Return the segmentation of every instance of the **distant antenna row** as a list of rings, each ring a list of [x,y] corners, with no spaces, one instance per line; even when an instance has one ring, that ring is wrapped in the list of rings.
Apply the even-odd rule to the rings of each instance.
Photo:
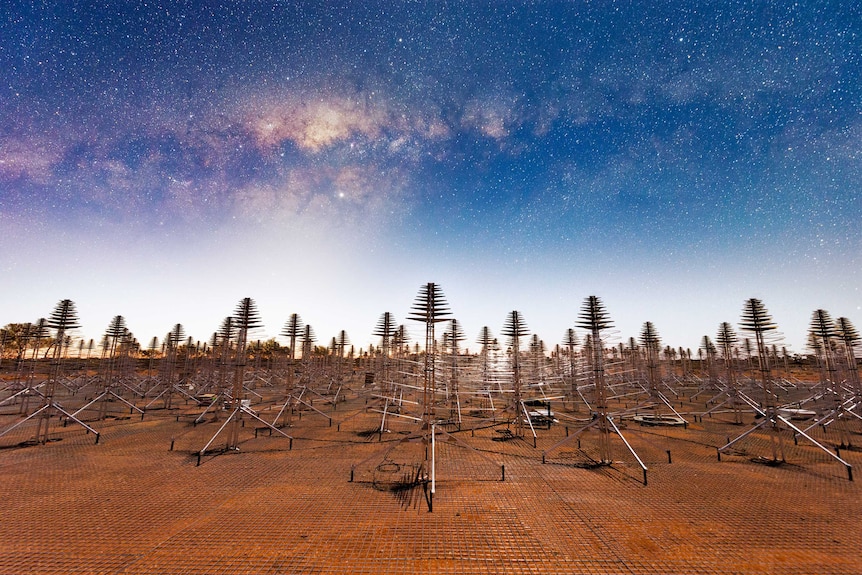
[[[373,332],[381,343],[357,354],[343,329],[324,347],[315,345],[314,331],[296,314],[291,314],[280,333],[290,344],[281,350],[251,340],[250,333],[262,323],[254,300],[243,298],[206,345],[195,344],[176,323],[159,347],[155,337],[145,351],[137,345],[122,316],[115,316],[105,331],[99,358],[92,358],[92,343],[84,360],[82,341],[77,358],[70,358],[70,332],[80,326],[73,301],[61,300],[50,316],[21,329],[13,380],[1,391],[0,415],[17,419],[0,431],[0,437],[32,432],[21,444],[46,444],[52,439],[52,424],[77,426],[99,439],[98,422],[120,415],[119,409],[142,419],[148,413],[188,417],[189,425],[217,425],[211,437],[193,450],[199,464],[207,456],[239,450],[247,437],[262,431],[293,445],[294,436],[285,432],[304,416],[381,443],[381,450],[352,467],[351,480],[397,485],[402,492],[419,493],[431,510],[442,446],[470,450],[471,458],[497,468],[502,480],[506,469],[464,439],[464,434],[489,436],[504,451],[522,444],[534,450],[542,440],[542,462],[584,467],[615,466],[620,455],[635,465],[647,485],[648,459],[638,452],[653,439],[640,431],[658,427],[687,429],[713,419],[738,426],[753,417],[750,427],[716,448],[719,459],[759,450],[763,437],[767,448],[754,459],[775,465],[787,461],[788,446],[802,439],[844,466],[852,481],[852,468],[839,452],[851,448],[860,428],[862,399],[856,357],[861,336],[846,317],[834,321],[824,309],[813,312],[809,337],[820,379],[813,386],[792,378],[785,349],[779,357],[777,327],[760,299],[746,300],[739,324],[744,340],[727,321],[719,325],[714,341],[704,335],[696,358],[687,350],[663,347],[657,326],[649,320],[627,343],[613,344],[613,322],[600,297],[585,298],[573,326],[549,354],[543,341],[530,331],[521,311],[507,313],[498,340],[486,325],[477,336],[477,354],[462,349],[467,337],[437,283],[423,284],[406,317],[424,326],[424,346],[412,341],[390,311],[382,314]],[[567,432],[562,438],[552,430],[562,428]]]

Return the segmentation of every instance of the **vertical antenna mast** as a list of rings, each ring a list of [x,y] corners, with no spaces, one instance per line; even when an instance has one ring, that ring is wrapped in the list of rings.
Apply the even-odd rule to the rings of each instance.
[[[429,428],[435,416],[434,402],[436,349],[435,342],[435,324],[447,320],[451,314],[440,287],[434,283],[428,283],[421,287],[409,314],[407,319],[425,323],[425,341],[424,378],[422,402],[423,408],[422,419],[423,429]]]

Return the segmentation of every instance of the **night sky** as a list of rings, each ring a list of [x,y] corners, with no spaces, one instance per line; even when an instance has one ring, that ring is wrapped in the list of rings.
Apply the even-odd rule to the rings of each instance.
[[[803,353],[811,313],[821,307],[862,327],[862,11],[854,2],[631,2],[377,1],[87,2],[5,2],[0,15],[0,266],[3,280],[0,323],[33,321],[50,314],[59,299],[75,300],[82,325],[77,335],[98,340],[118,313],[143,345],[180,322],[194,338],[206,341],[243,297],[254,297],[265,326],[252,337],[275,337],[293,312],[313,327],[323,346],[343,328],[357,348],[378,342],[371,332],[387,310],[419,336],[422,325],[405,320],[422,284],[439,283],[472,348],[483,325],[498,335],[509,312],[516,309],[550,349],[574,326],[584,297],[601,297],[622,341],[638,335],[645,320],[653,322],[664,344],[696,350],[703,334],[714,339],[720,321],[737,324],[746,298],[760,297],[793,352]]]

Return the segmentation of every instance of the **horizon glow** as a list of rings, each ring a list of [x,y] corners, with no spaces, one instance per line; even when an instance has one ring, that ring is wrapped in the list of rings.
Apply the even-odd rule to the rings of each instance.
[[[405,319],[421,285],[439,283],[472,348],[483,325],[498,334],[509,312],[517,309],[550,350],[561,341],[589,294],[603,298],[621,342],[638,335],[645,320],[653,322],[664,344],[696,351],[704,334],[713,339],[721,321],[737,324],[745,299],[761,298],[793,353],[804,353],[810,316],[817,308],[862,323],[862,78],[860,9],[836,3],[757,6],[736,2],[713,5],[557,2],[432,3],[403,5],[342,0],[319,5],[260,1],[208,7],[169,1],[155,6],[12,2],[0,24],[0,191],[1,267],[4,277],[0,324],[36,321],[66,297],[75,301],[83,327],[76,334],[98,341],[114,315],[122,315],[142,346],[180,322],[195,340],[206,341],[243,296],[255,299],[265,326],[256,337],[277,337],[290,313],[298,313],[323,345],[344,328],[357,349],[380,343],[370,333],[387,310],[418,335],[420,328]]]

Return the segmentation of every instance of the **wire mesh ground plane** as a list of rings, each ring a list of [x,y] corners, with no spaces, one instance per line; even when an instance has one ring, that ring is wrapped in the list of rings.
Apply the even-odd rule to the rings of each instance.
[[[567,444],[554,461],[542,464],[541,452],[567,436],[562,423],[540,431],[536,448],[528,441],[494,441],[496,428],[451,430],[468,448],[442,441],[433,514],[397,489],[379,489],[384,480],[396,485],[411,468],[409,447],[391,466],[376,467],[379,483],[347,480],[351,466],[379,452],[383,441],[362,436],[361,430],[375,429],[380,415],[368,410],[363,397],[351,395],[335,409],[321,405],[337,424],[311,413],[291,419],[292,450],[283,438],[246,428],[237,450],[208,458],[198,467],[193,454],[220,422],[192,423],[196,407],[182,403],[174,410],[148,413],[146,418],[111,418],[98,422],[103,439],[98,445],[78,427],[53,427],[50,443],[22,448],[13,442],[0,449],[0,497],[4,503],[0,528],[0,573],[414,573],[424,569],[442,573],[860,573],[858,549],[862,548],[862,519],[852,511],[859,502],[859,482],[849,482],[817,448],[788,441],[787,464],[774,467],[755,462],[767,438],[756,434],[717,463],[714,451],[740,428],[718,415],[693,422],[688,428],[641,426],[629,419],[619,423],[650,471],[649,486],[641,484],[638,466],[614,447],[611,464],[589,468],[592,443]],[[862,453],[847,449],[841,455],[859,468]],[[505,481],[501,481],[488,459],[505,465]],[[4,424],[21,416],[11,413],[0,416]],[[685,403],[681,409],[693,413],[699,409]],[[338,421],[351,421],[340,430]]]

